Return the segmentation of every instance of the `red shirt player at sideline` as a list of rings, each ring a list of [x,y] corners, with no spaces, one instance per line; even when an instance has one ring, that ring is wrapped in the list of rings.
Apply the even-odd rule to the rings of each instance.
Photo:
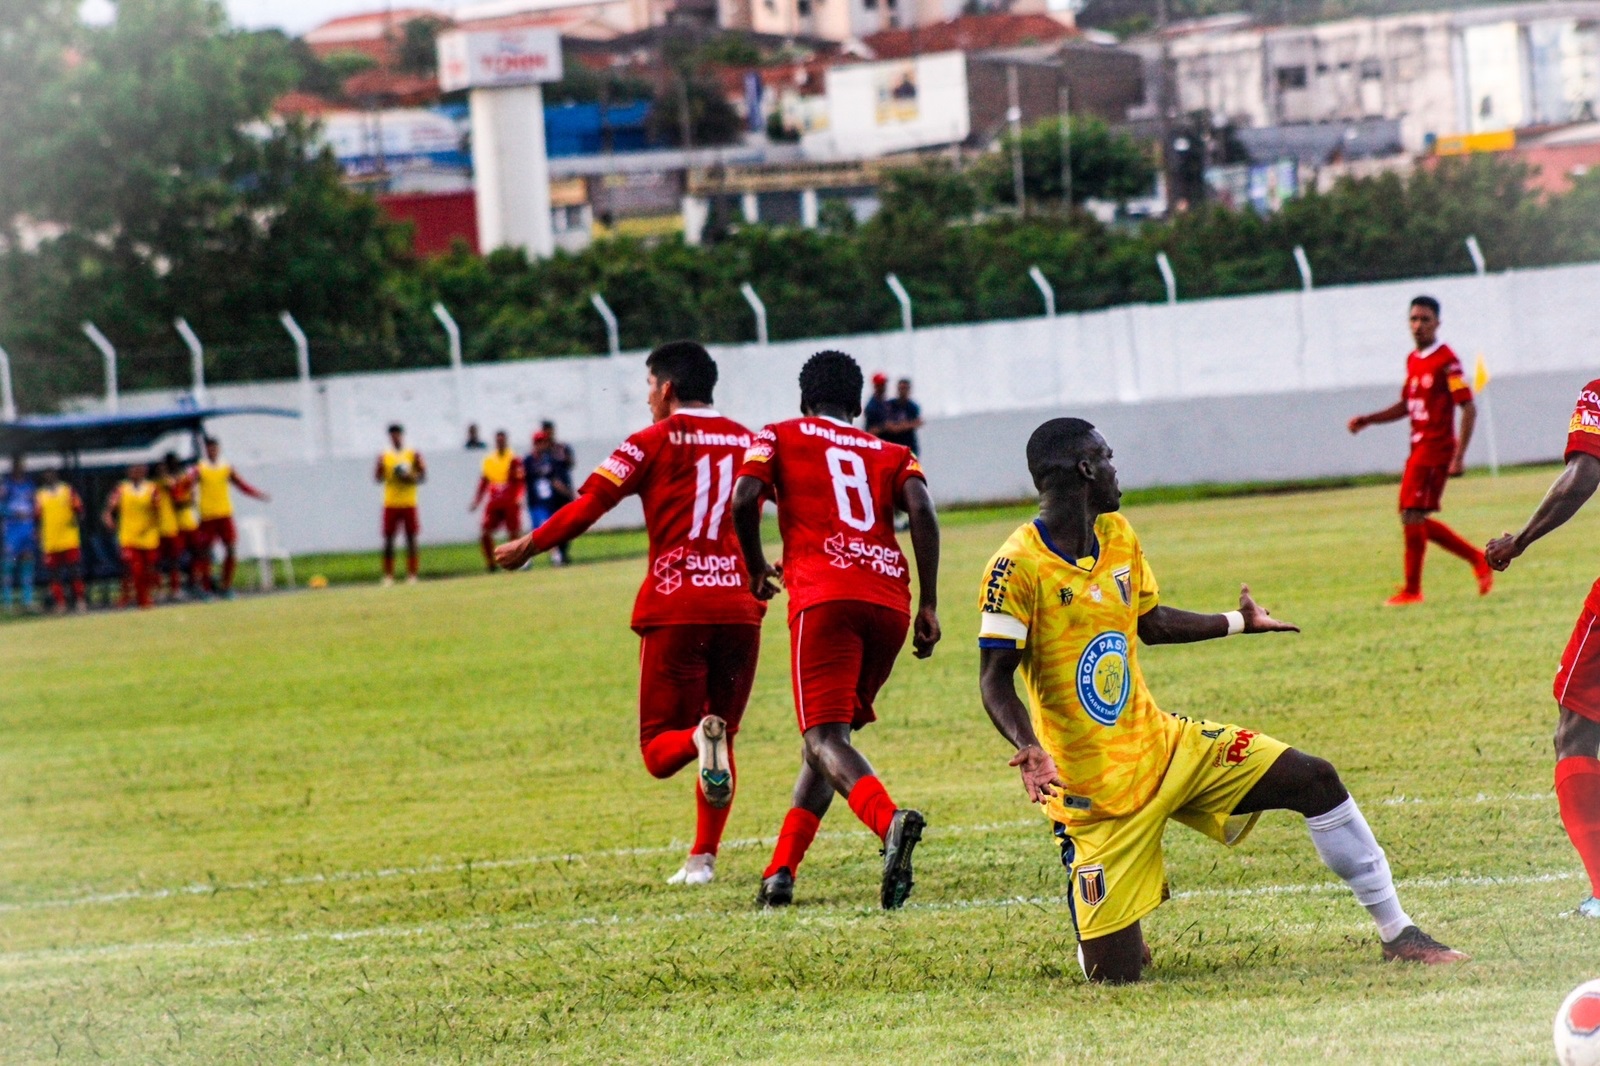
[[[1399,506],[1405,541],[1404,587],[1385,602],[1389,606],[1403,606],[1423,602],[1421,579],[1426,546],[1430,540],[1473,566],[1481,595],[1492,590],[1492,573],[1481,552],[1445,524],[1428,516],[1440,510],[1446,480],[1463,474],[1465,456],[1475,425],[1475,403],[1460,363],[1452,350],[1437,339],[1440,305],[1432,296],[1417,296],[1410,305],[1409,325],[1416,348],[1407,358],[1407,377],[1399,402],[1376,412],[1353,417],[1347,427],[1353,435],[1370,425],[1389,423],[1409,418],[1411,449],[1401,484]],[[1462,409],[1459,442],[1455,429],[1455,407]]]
[[[856,429],[864,381],[858,365],[848,354],[828,350],[810,358],[800,372],[801,417],[765,427],[745,457],[734,492],[734,517],[754,593],[764,601],[777,593],[780,579],[789,591],[792,679],[799,727],[804,739],[804,759],[773,857],[763,876],[758,902],[771,907],[792,903],[796,872],[835,793],[845,797],[852,811],[885,842],[880,902],[886,910],[901,907],[912,889],[912,854],[926,823],[919,811],[897,808],[867,760],[851,744],[851,733],[875,720],[874,702],[911,627],[910,570],[892,527],[897,506],[908,513],[921,595],[912,637],[917,657],[928,658],[940,637],[936,608],[940,531],[922,471],[911,450]],[[783,545],[782,566],[769,566],[760,538],[761,500],[769,492],[776,497]]]
[[[1591,896],[1576,909],[1580,916],[1600,919],[1600,757],[1600,635],[1595,632],[1600,619],[1600,580],[1589,591],[1555,676],[1554,691],[1557,707],[1555,787],[1561,819],[1590,879]],[[1569,424],[1564,469],[1521,531],[1496,538],[1486,546],[1486,561],[1496,570],[1503,571],[1535,542],[1572,518],[1600,487],[1600,381],[1590,381],[1580,393]]]
[[[491,573],[497,568],[494,559],[494,533],[503,526],[512,541],[521,535],[521,502],[524,480],[522,463],[509,447],[507,431],[498,430],[494,436],[495,446],[482,460],[480,480],[469,508],[469,514],[486,502],[480,530],[480,542],[487,568]]]
[[[668,883],[702,885],[713,880],[715,859],[734,795],[733,744],[753,685],[765,608],[746,583],[729,508],[737,464],[753,440],[748,429],[711,408],[718,368],[706,349],[692,341],[674,341],[658,348],[646,359],[652,425],[625,440],[584,483],[577,497],[529,534],[499,547],[495,561],[508,571],[581,534],[629,494],[641,497],[650,543],[647,574],[636,599],[631,626],[640,635],[640,742],[646,768],[657,778],[668,778],[698,758],[696,837],[686,862]]]

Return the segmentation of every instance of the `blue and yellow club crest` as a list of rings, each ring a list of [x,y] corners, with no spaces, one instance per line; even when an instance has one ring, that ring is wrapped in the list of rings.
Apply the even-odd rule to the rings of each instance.
[[[1098,635],[1087,644],[1079,659],[1076,674],[1079,702],[1092,720],[1104,726],[1115,725],[1130,697],[1131,685],[1127,637],[1120,631],[1107,631]]]

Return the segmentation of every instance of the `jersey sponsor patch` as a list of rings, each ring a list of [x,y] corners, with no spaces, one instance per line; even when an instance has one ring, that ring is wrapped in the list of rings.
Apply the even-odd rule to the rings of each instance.
[[[1257,733],[1246,729],[1237,729],[1232,740],[1225,748],[1219,751],[1214,761],[1215,766],[1242,764],[1248,757]]]
[[[1081,654],[1076,672],[1079,701],[1092,720],[1104,726],[1115,725],[1128,701],[1131,689],[1127,638],[1122,632],[1108,631],[1098,635],[1089,642]]]
[[[1079,902],[1091,907],[1098,905],[1105,897],[1107,888],[1104,868],[1100,864],[1081,866],[1076,873]]]
[[[633,473],[635,468],[632,464],[614,453],[599,465],[595,472],[620,487]]]
[[[854,566],[863,566],[877,574],[896,579],[904,578],[907,573],[905,558],[901,552],[885,545],[872,543],[859,536],[846,537],[840,533],[825,539],[823,546],[832,566],[839,569],[848,569]]]
[[[1113,571],[1113,576],[1120,596],[1125,606],[1132,606],[1131,567],[1124,566]]]
[[[1569,423],[1569,433],[1581,432],[1600,435],[1600,411],[1592,410],[1586,410],[1581,408],[1575,411]]]
[[[754,462],[769,463],[775,454],[776,435],[767,429],[762,429],[744,453],[744,462]]]
[[[985,584],[983,610],[987,613],[997,613],[1003,611],[1006,598],[1007,580],[1015,569],[1015,564],[1011,559],[1002,556],[995,560]]]

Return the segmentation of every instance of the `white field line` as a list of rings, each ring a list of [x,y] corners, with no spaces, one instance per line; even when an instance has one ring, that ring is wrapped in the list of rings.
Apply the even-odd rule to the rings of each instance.
[[[778,920],[777,914],[752,908],[746,910],[677,912],[629,916],[619,915],[534,919],[509,923],[488,918],[458,922],[442,921],[410,926],[383,926],[341,931],[315,931],[287,934],[248,934],[192,940],[40,949],[0,954],[0,969],[36,962],[85,962],[119,956],[147,954],[163,955],[302,943],[340,943],[481,932],[512,933],[546,929],[619,928],[713,920],[721,922]],[[1401,890],[1514,886],[1563,882],[1579,878],[1576,872],[1562,871],[1531,875],[1423,877],[1396,882]],[[1213,888],[1174,893],[1172,899],[1242,898],[1345,893],[1349,889],[1334,880],[1311,883],[1254,886],[1247,888]],[[1008,897],[908,904],[904,910],[915,913],[959,912],[1024,907],[1065,906],[1067,895]],[[823,924],[845,919],[883,917],[877,908],[820,904],[800,910],[797,924]]]
[[[686,852],[689,844],[676,841],[667,845],[450,863],[360,871],[343,871],[231,882],[197,883],[175,887],[96,894],[35,901],[0,902],[0,913],[47,909],[71,908],[211,895],[227,892],[250,892],[289,887],[439,875],[550,864],[574,864],[597,860]],[[938,835],[984,834],[1023,827],[1041,827],[1049,825],[1036,818],[991,824],[939,827]],[[769,847],[775,843],[775,836],[722,841],[722,849]],[[868,836],[864,828],[819,833],[821,840]]]

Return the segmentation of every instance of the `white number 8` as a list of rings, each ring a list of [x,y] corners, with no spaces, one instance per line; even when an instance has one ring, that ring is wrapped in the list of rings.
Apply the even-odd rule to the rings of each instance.
[[[871,530],[875,524],[875,510],[864,462],[858,454],[841,448],[828,448],[825,455],[832,478],[835,497],[840,519],[847,525],[863,532]],[[860,510],[859,515],[854,504],[859,500]]]

